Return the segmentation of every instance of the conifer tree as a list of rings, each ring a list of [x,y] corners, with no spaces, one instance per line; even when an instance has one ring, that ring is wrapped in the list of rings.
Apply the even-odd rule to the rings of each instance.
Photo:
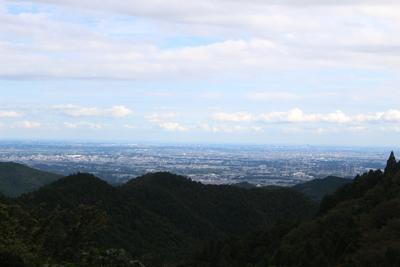
[[[396,160],[393,152],[392,150],[389,158],[387,161],[387,164],[385,168],[385,174],[389,174],[388,173],[392,168],[392,167],[396,165]]]

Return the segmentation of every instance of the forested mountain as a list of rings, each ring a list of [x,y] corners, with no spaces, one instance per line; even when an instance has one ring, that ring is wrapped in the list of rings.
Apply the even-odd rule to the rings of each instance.
[[[236,184],[231,184],[231,185],[236,187],[249,189],[252,188],[256,188],[257,186],[253,184],[246,181],[242,181],[244,182],[234,183]]]
[[[388,161],[385,171],[371,171],[362,175],[357,175],[352,183],[346,184],[338,189],[334,194],[325,196],[322,201],[317,217],[310,221],[301,222],[288,215],[278,221],[273,228],[254,232],[242,238],[231,238],[210,242],[190,261],[180,266],[291,266],[296,267],[313,266],[373,267],[400,266],[400,162],[396,162],[393,153]]]
[[[8,162],[0,162],[0,192],[7,196],[11,196],[14,197],[27,192],[33,191],[62,177],[62,175],[55,174],[42,171],[34,169],[18,163]]]
[[[342,186],[347,183],[352,183],[353,179],[337,177],[335,176],[330,176],[320,179],[314,179],[301,184],[298,184],[292,187],[296,190],[315,201],[320,202],[326,194],[333,194],[336,190]]]
[[[78,259],[78,252],[89,249],[91,234],[98,232],[96,238],[98,248],[102,246],[124,248],[143,262],[147,267],[160,266],[167,262],[182,267],[247,266],[286,266],[299,267],[308,266],[377,267],[400,266],[400,164],[391,153],[384,172],[379,170],[357,175],[351,183],[346,183],[330,195],[326,195],[319,205],[293,189],[268,190],[257,188],[247,189],[230,186],[205,185],[171,173],[150,173],[134,179],[119,187],[114,187],[92,175],[79,173],[58,180],[35,191],[13,198],[7,198],[0,194],[0,245],[0,261],[8,260],[9,266],[34,266],[24,264],[33,259],[41,260],[51,257],[57,260],[68,260],[79,263],[83,266],[97,266],[105,259],[122,260],[133,263],[121,249],[90,249],[83,261]],[[62,208],[67,208],[75,212],[67,214]],[[13,204],[20,204],[27,212]],[[107,219],[107,228],[101,231]],[[39,206],[46,201],[47,207]],[[97,264],[88,265],[89,260]],[[41,213],[45,215],[37,217]]]
[[[325,195],[334,193],[337,189],[347,183],[352,182],[352,179],[344,178],[333,176],[329,176],[321,179],[314,179],[310,181],[300,184],[295,185],[288,188],[293,188],[316,202],[320,202]],[[251,189],[256,187],[255,185],[247,182],[240,182],[242,183],[233,184],[231,185],[237,187]],[[271,185],[267,186],[259,187],[263,189],[274,190],[279,189],[285,187],[280,186]]]
[[[292,216],[312,217],[318,208],[317,204],[294,190],[286,189],[271,191],[260,189],[248,190],[229,186],[205,185],[180,176],[169,173],[150,173],[132,180],[119,187],[114,187],[99,179],[89,174],[78,173],[58,180],[35,191],[11,200],[26,209],[30,209],[42,202],[47,203],[47,210],[53,210],[57,205],[75,211],[80,203],[92,205],[99,201],[103,201],[99,209],[107,212],[107,228],[98,234],[95,239],[99,246],[123,248],[133,255],[140,256],[150,253],[154,258],[148,265],[160,266],[162,262],[175,262],[189,258],[194,252],[203,246],[204,241],[242,235],[255,230],[273,226],[276,220],[281,217],[287,212]]]

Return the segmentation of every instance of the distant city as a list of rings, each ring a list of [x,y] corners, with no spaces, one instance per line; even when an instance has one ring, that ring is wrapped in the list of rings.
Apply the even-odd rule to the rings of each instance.
[[[182,175],[205,184],[231,184],[246,181],[259,186],[273,185],[290,186],[317,178],[323,178],[330,175],[351,178],[370,170],[383,169],[391,150],[386,148],[334,147],[303,146],[258,145],[181,144],[165,143],[106,142],[62,141],[18,141],[2,140],[0,144],[0,161],[10,161],[24,164],[37,169],[65,175],[81,172],[90,173],[110,183],[123,183],[138,176],[151,172],[170,172]]]

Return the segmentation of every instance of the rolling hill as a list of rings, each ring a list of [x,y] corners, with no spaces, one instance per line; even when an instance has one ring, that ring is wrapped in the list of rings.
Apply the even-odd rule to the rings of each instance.
[[[90,174],[78,173],[58,180],[35,191],[13,199],[15,203],[29,209],[43,202],[47,203],[49,212],[58,205],[71,210],[76,210],[77,206],[82,203],[92,205],[98,201],[102,201],[101,209],[107,212],[107,229],[99,234],[95,239],[100,246],[115,247],[122,247],[133,255],[140,256],[146,254],[151,254],[155,265],[161,265],[163,261],[172,262],[188,258],[208,240],[223,238],[230,236],[239,236],[260,228],[271,227],[277,219],[284,216],[287,211],[294,217],[299,215],[309,218],[316,212],[318,205],[295,190],[285,189],[270,191],[261,189],[249,190],[229,186],[205,185],[175,174],[167,173],[150,173],[134,179],[119,187],[114,187]]]
[[[347,183],[352,182],[353,179],[344,178],[333,176],[329,176],[321,179],[315,179],[308,181],[304,183],[295,185],[288,188],[292,188],[303,194],[316,202],[320,202],[325,195],[334,193],[337,189]],[[256,188],[256,185],[246,182],[241,182],[236,184],[232,184],[232,186],[249,189]],[[270,185],[268,186],[259,187],[263,189],[273,190],[285,188],[281,186]]]
[[[392,152],[384,172],[379,170],[357,175],[351,183],[347,183],[340,187],[332,194],[325,195],[322,200],[316,217],[312,220],[300,222],[288,215],[278,221],[272,228],[259,230],[240,238],[229,238],[222,240],[214,240],[205,245],[191,260],[180,265],[181,267],[198,266],[287,266],[300,267],[313,266],[372,267],[379,266],[383,267],[400,266],[400,162],[396,162]]]
[[[46,184],[48,184],[64,176],[61,175],[40,171],[18,163],[8,162],[0,162],[0,192],[7,196],[14,197],[37,189]]]

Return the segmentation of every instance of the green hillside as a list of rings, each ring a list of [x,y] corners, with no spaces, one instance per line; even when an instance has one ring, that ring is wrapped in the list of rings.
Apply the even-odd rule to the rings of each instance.
[[[314,179],[310,181],[290,187],[298,191],[304,195],[317,202],[320,202],[325,195],[334,193],[337,189],[347,183],[352,182],[352,179],[344,178],[333,176],[329,176],[321,179]],[[238,187],[250,189],[256,187],[255,185],[247,182],[240,182],[242,183],[233,184],[231,185]],[[282,188],[285,188],[281,186],[269,185],[268,186],[258,187],[263,189],[274,190]]]
[[[298,184],[292,187],[296,190],[315,201],[320,202],[326,194],[333,194],[337,189],[345,184],[353,181],[353,179],[344,178],[333,176],[329,176],[322,179],[314,179],[301,184]]]
[[[292,188],[269,190],[259,188],[247,189],[224,185],[205,185],[171,173],[150,173],[129,181],[123,185],[115,187],[89,174],[80,173],[60,179],[33,192],[9,199],[0,195],[0,222],[0,242],[7,242],[7,246],[0,246],[0,262],[4,260],[17,266],[26,266],[26,259],[44,259],[51,257],[61,260],[69,260],[79,263],[78,254],[74,257],[67,257],[71,247],[76,254],[89,244],[84,238],[101,229],[107,221],[107,228],[94,237],[98,247],[124,248],[135,257],[139,257],[146,267],[161,266],[166,263],[181,267],[268,266],[282,266],[301,267],[305,266],[372,267],[400,266],[400,164],[391,153],[384,172],[378,170],[358,175],[349,183],[345,183],[332,194],[325,195],[319,205]],[[315,179],[307,188],[322,190],[325,183]],[[107,256],[120,250],[93,250]],[[326,177],[326,181],[333,184],[338,181],[337,177]],[[61,210],[57,205],[75,212],[69,214]],[[48,206],[34,209],[41,202],[46,202]],[[19,204],[28,212],[9,204]],[[97,208],[108,214],[98,213]],[[115,260],[122,257],[113,255]]]
[[[46,172],[34,169],[21,164],[10,162],[0,162],[0,192],[7,196],[15,197],[24,193],[30,192],[35,190],[46,184],[48,184],[62,177],[61,175]]]
[[[256,185],[252,184],[248,182],[245,181],[243,182],[232,184],[231,185],[236,187],[248,189],[252,188],[256,188]]]
[[[95,239],[99,246],[123,248],[133,255],[139,256],[147,254],[153,255],[152,263],[148,266],[160,266],[163,261],[176,262],[188,258],[208,240],[242,235],[254,230],[272,226],[278,218],[288,212],[293,216],[311,217],[316,212],[318,205],[294,190],[286,189],[271,191],[259,189],[249,190],[229,186],[205,185],[180,176],[169,173],[151,173],[134,179],[119,187],[114,187],[99,179],[89,174],[78,173],[58,180],[33,192],[14,199],[15,203],[22,205],[25,209],[30,209],[40,203],[46,202],[49,211],[59,205],[63,208],[74,210],[81,203],[92,205],[98,201],[103,201],[100,209],[107,212],[107,229],[99,234]]]
[[[179,266],[202,266],[206,267],[223,266],[287,266],[297,267],[320,266],[332,267],[336,266],[349,267],[379,267],[400,266],[400,162],[396,162],[392,153],[384,173],[379,170],[357,175],[353,181],[342,186],[331,195],[326,195],[321,202],[317,217],[310,221],[295,220],[288,214],[277,222],[274,227],[254,232],[244,237],[211,241],[189,261]]]

